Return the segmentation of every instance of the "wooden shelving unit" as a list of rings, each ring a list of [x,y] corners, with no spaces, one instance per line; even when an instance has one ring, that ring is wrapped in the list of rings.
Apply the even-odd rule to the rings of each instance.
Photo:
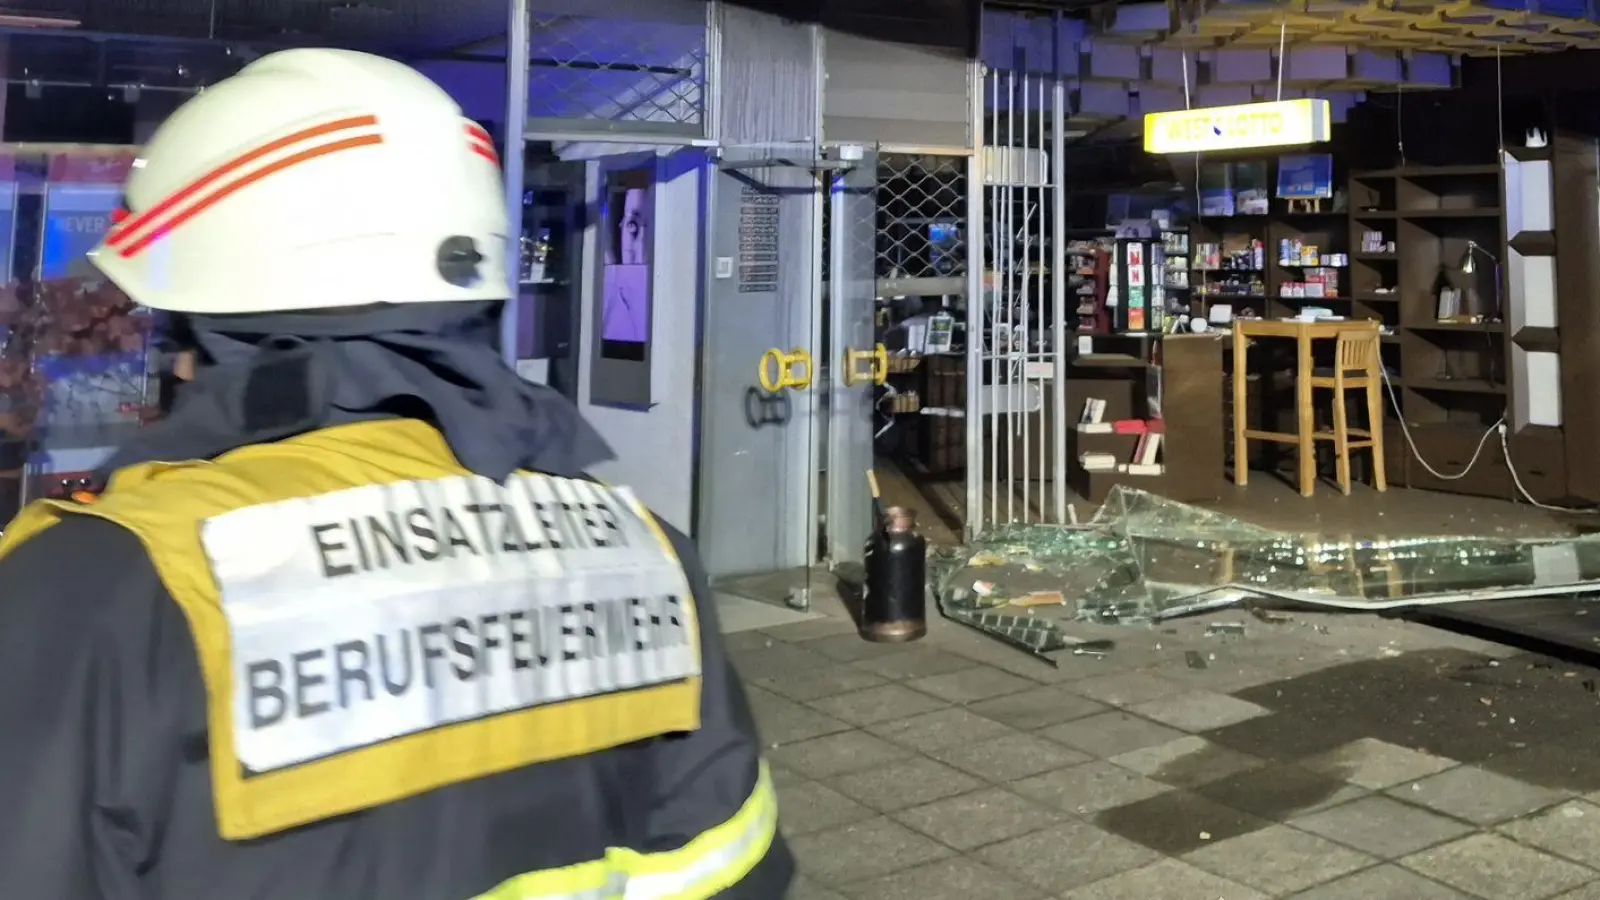
[[[1507,411],[1510,365],[1505,332],[1503,171],[1499,165],[1409,166],[1353,173],[1349,179],[1353,317],[1379,320],[1396,335],[1385,345],[1384,362],[1394,388],[1394,398],[1420,453],[1442,474],[1455,474],[1477,459],[1463,478],[1437,478],[1407,451],[1391,457],[1390,480],[1414,487],[1509,499],[1515,492],[1497,436],[1482,437]],[[1405,447],[1392,404],[1385,441]],[[1441,309],[1440,294],[1445,288],[1460,291],[1458,309]],[[1463,261],[1472,253],[1473,272],[1463,272]]]

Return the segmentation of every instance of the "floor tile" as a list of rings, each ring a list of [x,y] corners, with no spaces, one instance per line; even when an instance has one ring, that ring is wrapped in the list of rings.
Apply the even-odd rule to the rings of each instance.
[[[1251,769],[1195,787],[1195,791],[1226,806],[1279,822],[1358,798],[1366,794],[1365,789],[1312,772],[1291,764],[1276,764],[1257,769]]]
[[[811,669],[754,679],[750,683],[784,697],[800,702],[811,701],[886,684],[886,679],[857,667],[845,665],[831,665],[826,667]]]
[[[834,790],[815,781],[802,781],[781,786],[777,789],[780,813],[780,824],[785,834],[791,836],[813,832],[876,817],[875,812]]]
[[[809,621],[796,622],[765,628],[764,632],[769,636],[788,643],[797,643],[840,634],[857,635],[858,630],[854,622],[845,617],[810,615]]]
[[[1274,761],[1293,762],[1328,751],[1366,735],[1367,726],[1346,718],[1335,721],[1311,720],[1297,716],[1281,713],[1249,719],[1206,732],[1203,736],[1214,742],[1238,751]]]
[[[1177,860],[1169,859],[1116,875],[1070,891],[1062,895],[1062,900],[1268,900],[1266,895],[1234,882],[1216,876]],[[1364,898],[1364,900],[1381,900],[1381,898]]]
[[[1337,842],[1378,858],[1391,859],[1412,854],[1425,848],[1459,838],[1476,830],[1465,823],[1380,795],[1371,795],[1347,803],[1291,820],[1288,824],[1299,829]]]
[[[952,855],[952,851],[932,840],[886,818],[881,818],[790,839],[789,844],[796,858],[799,871],[808,878],[832,887],[873,878],[908,869]]]
[[[972,855],[978,860],[1044,891],[1057,894],[1154,862],[1159,858],[1155,852],[1083,822],[1069,821],[1044,830],[980,849]]]
[[[1542,900],[1584,884],[1596,878],[1594,871],[1520,845],[1498,835],[1478,834],[1404,858],[1401,864],[1428,877],[1487,900]]]
[[[1112,763],[1177,787],[1194,787],[1253,768],[1263,766],[1264,762],[1248,755],[1216,745],[1203,738],[1191,735],[1161,744],[1132,751],[1109,758]]]
[[[1018,733],[987,741],[953,746],[934,751],[930,755],[963,771],[995,783],[1002,783],[1090,761],[1088,755],[1030,734]]]
[[[1474,767],[1462,766],[1420,780],[1396,786],[1388,791],[1390,795],[1407,802],[1418,804],[1479,825],[1490,825],[1532,812],[1560,801],[1564,794],[1531,785]]]
[[[1040,830],[1061,820],[1062,814],[1030,802],[1002,788],[992,787],[894,813],[895,820],[956,850],[966,851]]]
[[[770,645],[757,646],[744,650],[729,650],[729,657],[735,668],[744,679],[750,680],[834,665],[830,659],[801,647],[778,642]]]
[[[1072,689],[1081,695],[1113,706],[1128,707],[1184,692],[1185,687],[1157,676],[1141,672],[1118,672],[1084,679],[1072,683]]]
[[[749,687],[747,691],[759,735],[764,742],[770,745],[782,745],[849,729],[850,725],[795,702],[755,687]]]
[[[905,644],[888,644],[869,642],[854,633],[845,633],[809,640],[793,645],[806,651],[839,662],[854,662],[887,658],[907,652],[911,648]]]
[[[1455,761],[1371,738],[1362,738],[1302,761],[1301,765],[1310,770],[1373,790],[1380,790],[1442,772],[1459,764]]]
[[[1172,789],[1165,785],[1103,761],[1096,761],[1021,780],[1010,786],[1020,795],[1065,811],[1085,815],[1143,800]]]
[[[1257,831],[1272,825],[1270,821],[1235,810],[1188,791],[1173,790],[1133,803],[1106,810],[1092,818],[1095,824],[1107,831],[1168,855],[1177,856],[1214,843]]]
[[[965,670],[913,679],[905,683],[910,687],[952,703],[967,704],[1016,693],[1034,687],[1036,683],[1004,671],[986,666],[977,666]]]
[[[1171,696],[1131,706],[1131,712],[1184,731],[1199,732],[1228,726],[1269,714],[1268,710],[1255,704],[1226,695],[1205,691],[1198,691]]]
[[[850,900],[845,896],[802,875],[797,877],[782,900]]]
[[[972,710],[986,717],[1018,729],[1034,730],[1108,711],[1106,706],[1075,693],[1063,686],[1043,686],[972,704]]]
[[[1148,720],[1121,712],[1107,712],[1039,730],[1038,734],[1049,739],[1100,758],[1107,758],[1131,751],[1168,742],[1184,736],[1183,732]]]
[[[810,778],[824,778],[879,765],[910,755],[904,749],[874,736],[860,731],[849,731],[780,746],[769,751],[769,755],[775,762]]]
[[[984,718],[963,708],[954,707],[882,723],[867,728],[871,733],[911,749],[926,753],[946,747],[1000,737],[1013,731],[1008,727]]]
[[[1500,827],[1500,832],[1520,842],[1595,868],[1600,868],[1600,807],[1581,801],[1572,801],[1547,810],[1538,815],[1512,821]]]
[[[849,886],[844,889],[852,900],[972,900],[977,897],[986,900],[1036,900],[1042,896],[1038,890],[1014,880],[994,869],[966,857],[957,857],[919,866],[914,870]]]
[[[1471,900],[1468,896],[1395,865],[1382,865],[1357,872],[1294,895],[1288,900]]]
[[[851,724],[861,726],[910,717],[944,707],[945,702],[897,684],[887,684],[813,701],[809,705],[820,712]]]
[[[1186,855],[1185,861],[1211,872],[1273,895],[1289,893],[1317,885],[1373,864],[1372,858],[1328,841],[1284,826],[1272,827],[1210,845]]]
[[[893,680],[932,676],[949,673],[972,667],[975,662],[959,655],[929,647],[913,647],[899,653],[853,663],[856,667]]]
[[[982,780],[925,757],[915,756],[906,759],[840,776],[829,781],[830,786],[844,795],[880,812],[891,812],[975,790],[983,785]]]
[[[802,623],[821,618],[816,614],[790,609],[772,604],[719,592],[715,595],[719,627],[725,634],[750,633],[757,630]]]

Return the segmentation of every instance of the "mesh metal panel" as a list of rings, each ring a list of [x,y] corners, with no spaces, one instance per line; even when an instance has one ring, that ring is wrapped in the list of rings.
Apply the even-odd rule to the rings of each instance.
[[[963,278],[967,270],[967,246],[966,157],[893,153],[880,155],[877,194],[876,274],[880,280],[916,278]],[[955,288],[936,293],[955,293]]]
[[[706,97],[707,30],[704,21],[695,24],[573,14],[534,14],[531,24],[530,119],[587,120],[650,130],[650,126],[704,126]]]

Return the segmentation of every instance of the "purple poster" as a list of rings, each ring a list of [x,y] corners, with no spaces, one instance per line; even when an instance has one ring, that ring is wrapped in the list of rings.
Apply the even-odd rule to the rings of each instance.
[[[650,334],[651,266],[650,191],[648,187],[631,185],[621,188],[614,185],[607,199],[606,217],[608,228],[606,251],[601,338],[605,343],[648,344]]]

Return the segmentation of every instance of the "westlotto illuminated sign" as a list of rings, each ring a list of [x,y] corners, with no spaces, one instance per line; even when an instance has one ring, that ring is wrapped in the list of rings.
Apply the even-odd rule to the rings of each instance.
[[[1299,99],[1146,114],[1144,118],[1144,147],[1147,153],[1164,154],[1207,152],[1302,145],[1329,141],[1331,131],[1331,110],[1327,100]]]

